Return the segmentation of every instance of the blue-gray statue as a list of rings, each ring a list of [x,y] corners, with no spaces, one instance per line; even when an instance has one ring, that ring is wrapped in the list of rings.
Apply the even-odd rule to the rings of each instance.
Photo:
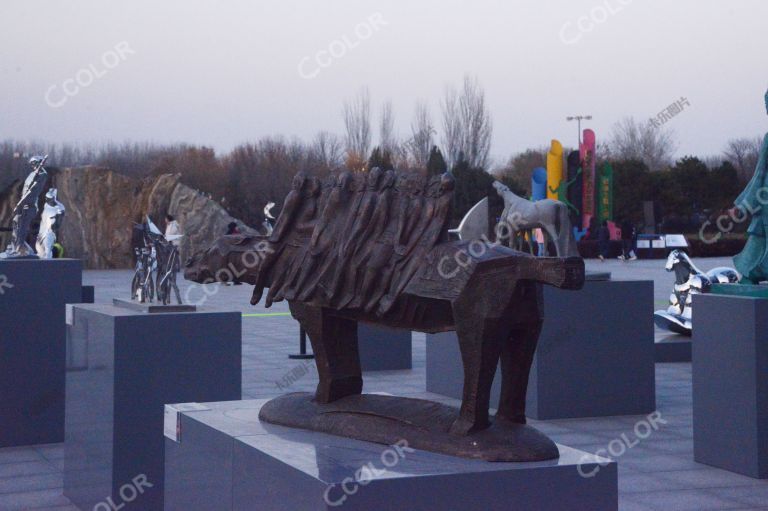
[[[670,299],[670,305],[666,311],[662,310],[654,311],[654,322],[659,328],[680,334],[690,336],[692,332],[692,294],[708,293],[713,283],[734,283],[739,280],[739,276],[735,269],[724,267],[719,267],[712,269],[705,273],[696,267],[686,253],[680,250],[674,250],[669,254],[666,264],[666,271],[675,271],[675,283]]]
[[[768,234],[768,206],[768,185],[768,134],[766,134],[761,147],[759,158],[754,175],[743,192],[738,197],[735,202],[735,206],[742,215],[751,214],[752,218],[747,234],[747,241],[743,251],[734,257],[734,264],[736,268],[742,275],[741,283],[750,284],[756,284],[762,281],[768,280],[768,246],[765,241]],[[768,113],[768,90],[765,95],[766,112]]]
[[[24,182],[21,198],[13,210],[13,220],[11,241],[5,252],[0,253],[0,258],[37,258],[34,249],[26,242],[31,224],[38,214],[38,200],[47,182],[48,174],[43,166],[48,156],[33,156],[29,161],[32,170]]]

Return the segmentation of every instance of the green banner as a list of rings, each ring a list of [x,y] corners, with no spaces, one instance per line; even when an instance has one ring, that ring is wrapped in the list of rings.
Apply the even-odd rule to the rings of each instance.
[[[611,165],[606,162],[601,169],[598,184],[598,218],[600,222],[607,220],[613,220],[613,170]]]

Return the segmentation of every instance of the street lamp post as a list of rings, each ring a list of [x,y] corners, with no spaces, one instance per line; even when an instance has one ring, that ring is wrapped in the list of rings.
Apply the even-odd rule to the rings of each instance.
[[[579,144],[578,148],[580,149],[582,140],[581,137],[582,134],[581,129],[581,120],[591,120],[593,116],[589,115],[579,115],[577,116],[570,116],[566,117],[566,121],[570,121],[577,120],[578,138],[578,144]]]

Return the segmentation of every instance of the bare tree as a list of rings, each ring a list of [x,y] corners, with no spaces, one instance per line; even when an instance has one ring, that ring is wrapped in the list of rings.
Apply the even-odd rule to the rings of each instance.
[[[739,138],[729,140],[723,154],[728,161],[735,167],[738,173],[740,180],[745,181],[750,179],[756,168],[762,143],[761,137],[753,138]]]
[[[434,144],[433,138],[435,131],[431,118],[429,108],[426,102],[421,101],[416,104],[413,120],[411,124],[411,131],[412,135],[405,145],[405,149],[415,168],[426,167],[431,148]]]
[[[477,79],[466,75],[460,93],[451,87],[446,90],[444,99],[441,105],[443,118],[443,143],[446,149],[450,165],[455,164],[461,152],[472,167],[484,168],[488,166],[492,135],[492,123],[489,110],[485,102],[485,92]]]
[[[353,162],[352,166],[356,167],[367,158],[370,149],[371,139],[370,102],[369,92],[367,88],[362,88],[358,94],[352,100],[344,102],[343,115],[346,133],[346,149],[348,162]]]
[[[394,151],[397,144],[394,133],[394,115],[391,101],[387,100],[382,104],[379,131],[380,146],[383,152],[389,153],[391,155]]]
[[[340,167],[343,161],[343,145],[339,138],[335,134],[325,131],[321,131],[316,136],[312,145],[312,150],[319,161],[328,169],[335,169]]]
[[[613,125],[611,139],[609,143],[610,154],[615,159],[643,161],[651,171],[662,170],[671,164],[676,146],[674,138],[674,132],[657,128],[649,123],[640,122],[632,117],[626,117]]]

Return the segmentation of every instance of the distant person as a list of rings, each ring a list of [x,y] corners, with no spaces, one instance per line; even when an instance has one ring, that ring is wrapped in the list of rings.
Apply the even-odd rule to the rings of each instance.
[[[236,222],[230,222],[227,227],[226,235],[236,235],[241,234],[240,230],[239,230]]]
[[[610,231],[608,225],[608,223],[605,219],[600,226],[597,231],[597,235],[599,252],[598,256],[601,261],[605,261],[605,259],[609,256],[610,236]]]
[[[630,260],[636,260],[637,258],[634,251],[635,227],[629,219],[625,219],[621,225],[622,254],[618,258],[625,261]]]
[[[182,232],[179,224],[172,215],[168,214],[166,217],[166,225],[165,236],[167,240],[171,236],[178,236],[182,234]],[[179,239],[176,239],[170,242],[174,245],[178,247],[179,243]]]
[[[543,232],[541,228],[535,228],[534,233],[535,238],[538,248],[537,255],[540,257],[546,256],[546,240]]]

